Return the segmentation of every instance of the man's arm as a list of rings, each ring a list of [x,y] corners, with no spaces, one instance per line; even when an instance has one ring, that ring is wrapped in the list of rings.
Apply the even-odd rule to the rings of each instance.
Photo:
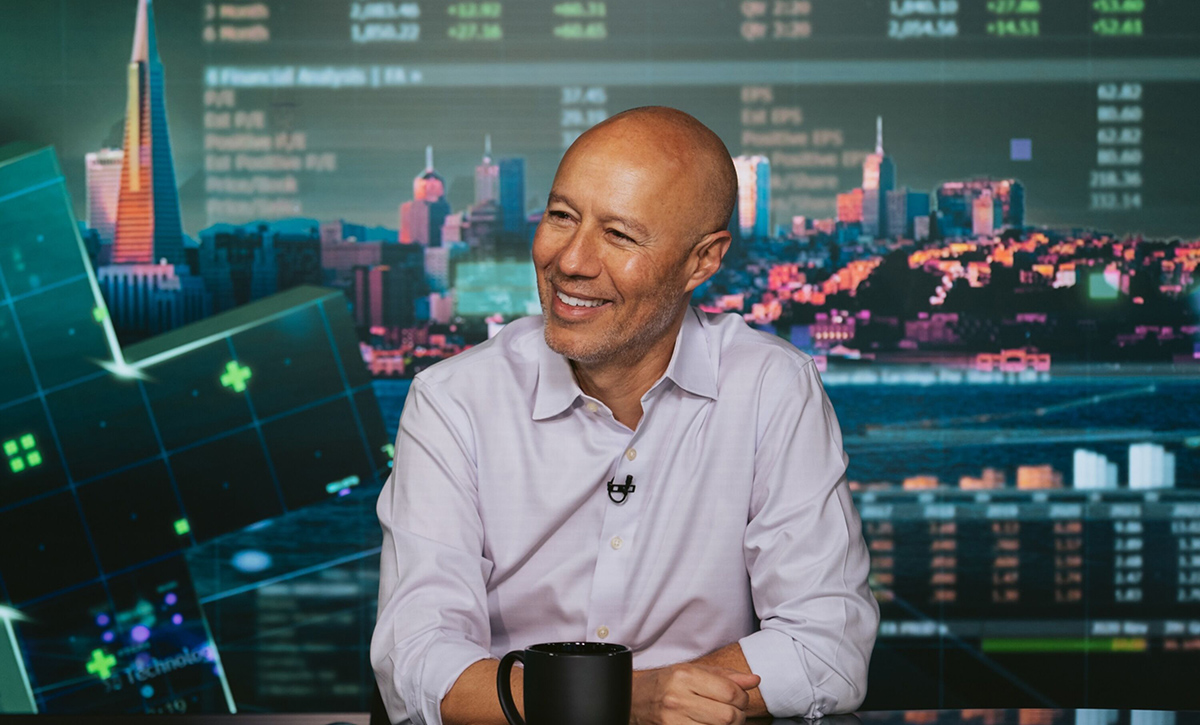
[[[771,396],[764,396],[758,420],[753,491],[744,547],[755,608],[761,623],[761,630],[739,640],[741,651],[751,670],[761,677],[760,694],[773,717],[816,717],[855,710],[865,698],[867,670],[879,620],[879,608],[867,585],[869,557],[845,475],[847,462],[838,421],[811,359],[793,371],[791,380],[763,383]]]
[[[704,722],[702,711],[718,719],[732,707],[741,711],[741,716],[733,721],[739,722],[745,718],[770,716],[757,686],[760,679],[751,670],[743,655],[739,644],[734,642],[714,652],[691,661],[659,668],[634,671],[633,676],[633,724],[668,722],[665,711],[669,709],[685,718],[691,713],[691,721]],[[673,706],[664,708],[664,702]]]
[[[750,670],[737,642],[690,662],[667,667],[634,671],[633,676],[634,701],[632,723],[661,723],[661,713],[656,717],[646,717],[664,698],[671,700],[670,693],[700,697],[695,691],[713,692],[716,699],[702,698],[711,701],[710,710],[736,702],[746,717],[763,717],[769,714],[756,687],[757,679]],[[441,702],[442,725],[507,725],[507,721],[500,707],[496,685],[499,660],[489,659],[471,664],[461,675]],[[514,666],[511,673],[513,700],[523,716],[523,668]],[[747,694],[744,703],[732,692],[731,684]],[[686,709],[687,703],[679,696],[680,704]]]
[[[441,701],[469,666],[491,658],[486,583],[493,564],[483,556],[483,532],[478,507],[475,457],[466,415],[450,401],[444,401],[419,377],[413,381],[400,421],[392,472],[380,495],[376,509],[383,534],[380,568],[379,612],[371,644],[371,660],[385,705],[393,722],[408,717],[417,725],[442,725]]]
[[[755,675],[746,660],[739,643],[734,642],[714,652],[694,660],[693,664],[705,665],[748,675]],[[747,691],[749,696],[749,703],[745,710],[747,717],[765,717],[770,715],[767,709],[759,688],[755,686]]]
[[[500,706],[496,684],[499,660],[489,659],[474,663],[465,670],[442,701],[441,710],[444,725],[508,725]],[[515,665],[511,672],[512,691],[514,703],[523,717],[523,668]]]

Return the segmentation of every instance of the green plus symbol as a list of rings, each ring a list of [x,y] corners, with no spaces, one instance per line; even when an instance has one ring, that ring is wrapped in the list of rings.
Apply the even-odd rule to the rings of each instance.
[[[92,652],[92,660],[88,662],[86,668],[89,673],[96,674],[102,679],[107,679],[116,663],[115,657],[108,655],[101,649],[97,649]]]
[[[235,392],[243,392],[247,387],[245,381],[251,377],[251,372],[250,368],[239,365],[237,361],[230,361],[226,367],[226,372],[222,375],[220,379],[223,385],[227,387],[232,387]]]

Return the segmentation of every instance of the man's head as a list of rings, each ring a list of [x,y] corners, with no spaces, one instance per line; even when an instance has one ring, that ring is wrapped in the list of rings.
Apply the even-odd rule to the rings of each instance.
[[[736,200],[737,180],[730,154],[717,135],[690,115],[667,107],[642,107],[619,113],[585,132],[566,152],[555,177],[545,214],[535,233],[533,254],[548,346],[572,360],[589,365],[639,358],[669,331],[694,289],[716,272],[731,240],[726,228]]]

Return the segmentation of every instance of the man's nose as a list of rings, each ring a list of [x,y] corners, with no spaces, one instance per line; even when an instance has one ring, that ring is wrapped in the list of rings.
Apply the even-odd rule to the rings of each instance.
[[[567,241],[558,256],[558,266],[561,274],[565,276],[586,277],[594,277],[598,275],[600,268],[596,245],[598,240],[598,231],[587,225],[580,225]]]

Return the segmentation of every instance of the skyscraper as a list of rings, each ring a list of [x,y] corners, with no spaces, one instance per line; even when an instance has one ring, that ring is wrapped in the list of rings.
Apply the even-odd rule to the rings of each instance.
[[[914,237],[914,222],[917,217],[929,215],[930,209],[930,199],[928,194],[920,192],[915,192],[905,188],[901,188],[886,192],[887,227],[888,235],[892,237],[910,239]]]
[[[848,192],[837,194],[836,201],[837,221],[845,223],[861,223],[862,219],[863,197],[863,188],[856,188]]]
[[[867,156],[863,164],[863,212],[862,217],[863,233],[876,237],[884,237],[889,234],[887,214],[887,192],[895,189],[896,177],[896,169],[893,160],[884,152],[882,140],[882,118],[877,116],[877,135],[875,151]]]
[[[87,197],[87,225],[98,232],[102,240],[109,243],[113,241],[117,216],[117,208],[121,185],[121,175],[123,152],[119,149],[104,148],[98,151],[87,153],[85,157]]]
[[[422,173],[415,178],[413,184],[413,200],[402,203],[400,211],[400,232],[399,241],[404,244],[416,243],[431,247],[441,246],[441,230],[446,217],[451,211],[450,206],[445,197],[445,181],[433,168],[433,151],[430,145],[426,150],[426,166]]]
[[[938,210],[941,214],[944,226],[944,232],[947,236],[964,235],[974,233],[975,223],[975,201],[984,194],[990,195],[993,204],[992,221],[994,230],[1002,227],[1019,228],[1024,225],[1024,189],[1022,183],[1013,179],[996,180],[985,178],[978,178],[965,181],[944,182],[936,192]]]
[[[990,191],[984,191],[972,201],[972,235],[977,236],[987,236],[992,234],[995,229],[995,205]]]
[[[113,323],[126,339],[163,332],[207,316],[211,310],[211,297],[200,278],[191,276],[185,253],[179,203],[165,111],[163,68],[157,50],[152,0],[139,0],[131,58],[127,68],[127,84],[125,133],[110,264],[95,269],[97,283],[107,303]]]
[[[733,158],[738,184],[738,191],[733,223],[742,238],[767,238],[770,234],[770,163],[766,156],[759,155],[741,155]]]
[[[499,179],[500,167],[491,160],[491,141],[490,134],[485,136],[485,150],[481,163],[476,167],[475,176],[475,204],[480,204],[498,199],[499,193]]]
[[[112,257],[114,263],[155,263],[164,259],[171,265],[185,262],[179,202],[170,144],[165,106],[163,69],[157,50],[152,0],[139,0],[131,59],[127,69],[127,95],[124,151]]]
[[[499,161],[499,203],[502,217],[501,222],[503,232],[510,235],[516,235],[519,240],[524,241],[526,220],[525,213],[525,161],[521,158],[506,158]]]

